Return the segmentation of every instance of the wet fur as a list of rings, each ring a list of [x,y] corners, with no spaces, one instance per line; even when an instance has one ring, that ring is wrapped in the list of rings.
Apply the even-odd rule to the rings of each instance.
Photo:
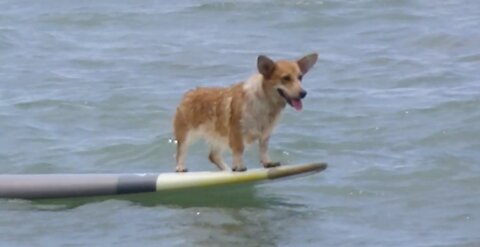
[[[204,138],[210,146],[209,160],[221,170],[228,170],[228,165],[223,161],[222,154],[225,149],[229,148],[233,156],[233,171],[246,171],[242,156],[246,145],[259,141],[260,159],[264,167],[278,166],[279,162],[271,162],[268,153],[268,142],[273,129],[279,118],[281,112],[290,99],[302,99],[307,93],[301,88],[301,78],[315,63],[317,59],[317,54],[310,54],[297,61],[289,61],[283,60],[275,62],[265,56],[259,56],[257,61],[258,73],[252,76],[247,80],[225,88],[220,87],[198,88],[186,93],[177,108],[174,120],[174,133],[177,141],[176,172],[186,172],[185,161],[188,144],[197,138]],[[283,96],[278,92],[282,91]]]

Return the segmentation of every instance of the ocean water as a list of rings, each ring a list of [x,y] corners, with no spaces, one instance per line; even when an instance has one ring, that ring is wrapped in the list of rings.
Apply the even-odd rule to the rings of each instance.
[[[295,179],[167,202],[146,198],[136,200],[125,198],[99,200],[74,203],[68,200],[54,203],[17,200],[0,200],[0,246],[480,246],[480,5],[480,1],[376,0],[220,1],[50,1],[5,0],[0,3],[0,173],[169,172],[174,170],[171,118],[183,92],[195,87],[228,85],[245,79],[255,72],[257,55],[264,54],[276,59],[295,59],[315,50],[321,56],[314,69],[305,76],[304,87],[309,91],[302,113],[287,107],[271,139],[270,152],[273,159],[289,164],[324,161],[330,165],[324,173]],[[212,170],[204,145],[196,144],[190,149],[187,164],[192,171]],[[248,168],[259,167],[257,148],[252,146],[245,155]]]

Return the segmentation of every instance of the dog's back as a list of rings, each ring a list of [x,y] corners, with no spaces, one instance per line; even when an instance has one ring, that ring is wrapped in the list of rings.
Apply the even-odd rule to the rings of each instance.
[[[228,123],[231,115],[231,106],[232,94],[230,88],[197,88],[186,93],[176,111],[174,119],[174,130],[177,140],[182,140],[189,143],[196,136],[201,136],[211,142],[217,142],[222,137],[227,138],[229,127]]]

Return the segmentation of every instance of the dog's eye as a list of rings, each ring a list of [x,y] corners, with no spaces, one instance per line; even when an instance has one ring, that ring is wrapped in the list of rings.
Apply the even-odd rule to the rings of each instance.
[[[300,82],[303,78],[303,76],[301,75],[300,76],[299,74],[298,79]]]
[[[290,76],[288,74],[287,76],[283,76],[282,79],[284,82],[290,82],[292,80]]]

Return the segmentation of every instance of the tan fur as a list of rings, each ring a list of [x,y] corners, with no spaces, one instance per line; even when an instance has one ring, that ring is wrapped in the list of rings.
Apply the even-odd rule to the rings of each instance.
[[[228,146],[233,153],[233,171],[246,171],[242,156],[246,145],[258,140],[260,149],[261,163],[266,167],[275,166],[279,163],[272,163],[268,155],[268,140],[279,117],[287,102],[285,97],[298,98],[303,90],[298,76],[305,74],[317,60],[317,54],[310,54],[297,61],[289,61],[283,60],[275,62],[264,56],[259,56],[257,66],[260,72],[254,75],[244,82],[238,83],[226,88],[197,88],[186,93],[178,107],[174,119],[174,133],[177,141],[176,172],[185,172],[185,158],[188,144],[197,137],[205,139],[211,147],[209,158],[220,170],[226,170],[229,166],[222,160],[222,152]],[[279,88],[286,96],[280,95]],[[288,75],[292,80],[284,80]]]

